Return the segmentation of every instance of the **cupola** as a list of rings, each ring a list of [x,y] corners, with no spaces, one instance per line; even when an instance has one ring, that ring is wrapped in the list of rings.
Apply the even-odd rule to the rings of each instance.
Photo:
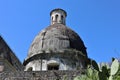
[[[64,24],[65,26],[66,22],[66,18],[67,14],[63,9],[58,9],[60,8],[56,9],[55,9],[50,12],[51,21],[51,25],[55,24],[56,23]]]

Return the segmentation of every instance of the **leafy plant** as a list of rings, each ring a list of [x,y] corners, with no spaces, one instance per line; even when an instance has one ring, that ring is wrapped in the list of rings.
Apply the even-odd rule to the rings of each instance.
[[[78,76],[73,80],[99,80],[98,75],[98,71],[94,69],[90,68],[88,68],[85,75]]]
[[[67,75],[64,75],[62,80],[68,80],[68,79]]]
[[[120,80],[120,64],[118,60],[117,59],[113,59],[113,61],[111,65],[111,67],[110,67],[106,64],[101,67],[101,69],[99,68],[96,62],[92,60],[91,62],[91,66],[90,64],[89,67],[87,69],[85,74],[83,75],[78,76],[73,79],[76,80]]]
[[[111,66],[110,73],[109,80],[120,80],[120,65],[118,60],[116,59],[114,59]]]

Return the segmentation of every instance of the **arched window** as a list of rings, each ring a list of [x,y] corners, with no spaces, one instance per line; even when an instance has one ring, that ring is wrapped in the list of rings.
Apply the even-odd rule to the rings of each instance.
[[[52,19],[53,22],[53,15],[51,19]]]
[[[53,63],[49,63],[47,66],[47,69],[50,70],[59,70],[59,64],[57,63],[51,62]]]
[[[47,62],[47,70],[59,70],[59,62],[53,59],[48,61]]]
[[[55,20],[57,23],[58,19],[58,15],[55,16]]]
[[[62,14],[61,19],[61,23],[64,23],[64,18]]]
[[[33,71],[33,68],[31,67],[26,70],[28,71]]]
[[[63,19],[63,14],[61,17],[62,21]]]

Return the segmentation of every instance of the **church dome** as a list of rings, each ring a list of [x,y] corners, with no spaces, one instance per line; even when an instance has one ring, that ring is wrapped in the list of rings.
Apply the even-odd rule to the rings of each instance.
[[[88,59],[86,49],[83,42],[77,33],[72,30],[68,27],[66,25],[66,19],[67,13],[62,9],[55,9],[51,11],[50,15],[51,23],[48,27],[44,29],[40,32],[38,34],[34,39],[31,45],[29,50],[28,55],[23,64],[24,64],[25,68],[25,71],[29,71],[30,70],[34,71],[51,70],[74,70],[86,68],[88,63]]]
[[[53,24],[49,26],[45,29],[40,32],[34,39],[29,50],[28,54],[28,58],[33,56],[34,55],[38,54],[43,53],[43,51],[47,53],[48,52],[49,54],[49,51],[56,52],[58,52],[70,49],[74,49],[80,51],[86,55],[87,57],[86,50],[86,49],[83,42],[77,33],[72,30],[66,26],[62,24],[56,23],[54,24]]]

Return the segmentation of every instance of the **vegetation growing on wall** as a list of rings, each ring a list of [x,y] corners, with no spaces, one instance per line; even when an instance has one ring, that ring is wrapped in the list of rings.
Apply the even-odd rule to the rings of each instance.
[[[94,60],[93,62],[92,60],[92,65],[88,66],[88,67],[85,74],[83,75],[78,76],[73,79],[76,80],[120,80],[120,64],[118,60],[117,59],[113,59],[112,63],[110,67],[107,67],[110,65],[102,65],[101,69]]]

